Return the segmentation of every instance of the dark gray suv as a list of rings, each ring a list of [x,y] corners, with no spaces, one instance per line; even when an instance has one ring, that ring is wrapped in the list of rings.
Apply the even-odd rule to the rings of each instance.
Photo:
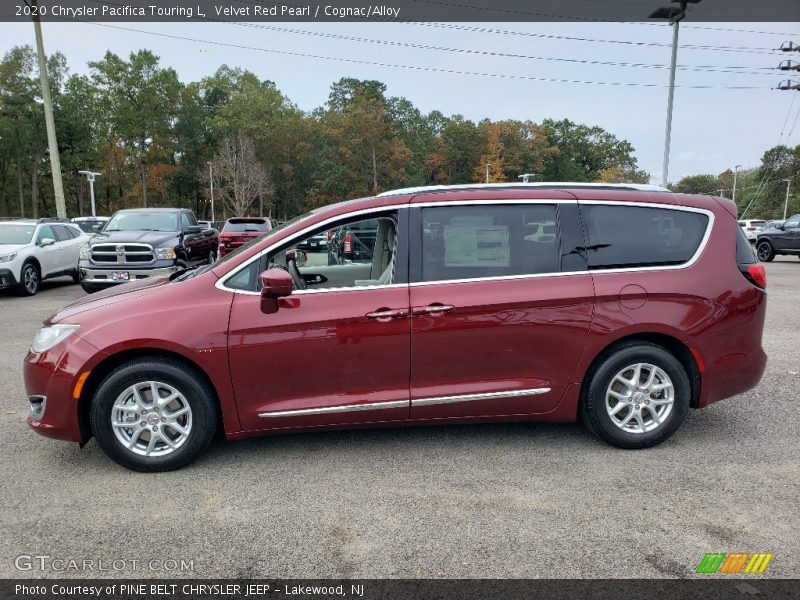
[[[758,235],[756,243],[756,250],[758,258],[763,262],[768,262],[773,260],[776,255],[794,255],[800,257],[800,214],[796,214],[785,221],[781,224],[771,227],[763,229]]]

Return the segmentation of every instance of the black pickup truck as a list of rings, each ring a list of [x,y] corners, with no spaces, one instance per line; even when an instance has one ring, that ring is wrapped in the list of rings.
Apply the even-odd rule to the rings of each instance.
[[[781,224],[764,228],[758,234],[755,246],[758,258],[763,262],[771,262],[776,255],[791,255],[800,256],[800,214],[792,216]]]
[[[130,209],[118,211],[92,239],[81,249],[78,268],[81,287],[89,293],[103,289],[109,286],[139,279],[170,274],[179,270],[215,261],[218,243],[218,232],[198,224],[195,215],[189,209],[154,208],[150,209]]]

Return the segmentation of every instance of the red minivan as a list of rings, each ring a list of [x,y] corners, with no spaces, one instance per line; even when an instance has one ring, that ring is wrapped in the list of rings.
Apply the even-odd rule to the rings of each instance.
[[[25,359],[25,382],[31,408],[28,425],[47,436],[83,443],[93,436],[112,459],[135,470],[156,471],[181,468],[205,449],[219,427],[230,440],[268,433],[344,427],[530,420],[572,421],[579,417],[603,440],[621,448],[650,448],[676,432],[689,410],[744,392],[759,383],[767,361],[761,341],[766,309],[765,274],[737,222],[735,204],[724,198],[675,194],[655,186],[568,184],[502,184],[407,189],[317,209],[278,227],[212,265],[160,278],[132,282],[82,299],[47,318]],[[375,231],[370,261],[331,263],[297,249],[311,236],[367,222]]]
[[[255,238],[271,230],[273,226],[271,219],[262,217],[232,217],[227,220],[219,236],[217,256],[221,258],[233,250],[245,244]]]

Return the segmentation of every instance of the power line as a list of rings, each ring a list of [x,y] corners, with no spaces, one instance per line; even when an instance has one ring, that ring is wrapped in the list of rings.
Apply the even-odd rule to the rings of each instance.
[[[422,66],[397,64],[341,57],[320,55],[283,50],[263,48],[240,44],[207,40],[158,32],[154,32],[104,23],[94,22],[76,21],[68,19],[60,19],[64,21],[80,22],[96,26],[186,41],[283,55],[354,64],[428,72],[434,72],[457,75],[462,75],[556,83],[595,85],[623,87],[661,88],[668,87],[662,84],[631,82],[617,82],[538,77],[515,74],[504,74],[469,71]],[[684,89],[715,89],[738,90],[763,90],[763,86],[724,86],[702,85],[682,85],[677,87]]]
[[[356,42],[426,50],[479,55],[484,56],[560,62],[606,66],[616,66],[634,68],[669,69],[669,65],[643,63],[574,59],[559,57],[547,57],[462,48],[445,47],[409,42],[362,37],[324,32],[304,30],[285,27],[247,23],[224,22],[230,25],[301,35]],[[766,75],[773,76],[774,69],[769,67],[726,66],[717,65],[680,65],[679,68],[686,71],[709,72],[755,75]],[[761,71],[748,71],[744,69],[757,69]]]

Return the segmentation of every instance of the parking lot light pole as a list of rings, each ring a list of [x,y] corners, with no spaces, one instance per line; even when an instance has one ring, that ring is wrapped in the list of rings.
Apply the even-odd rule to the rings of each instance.
[[[743,165],[737,164],[734,169],[734,176],[732,194],[732,200],[735,204],[736,198],[736,193],[737,181],[738,169]]]
[[[213,163],[210,161],[208,161],[209,169],[210,189],[211,211],[211,216],[212,226],[215,221],[214,196],[213,173]]]
[[[95,198],[94,189],[94,182],[96,177],[102,174],[98,172],[93,172],[86,170],[82,170],[78,173],[86,176],[90,186],[90,191],[91,211],[92,217],[96,216]]]
[[[671,133],[675,80],[679,27],[679,22],[684,18],[687,4],[691,3],[696,4],[702,0],[671,0],[680,4],[680,8],[672,7],[662,7],[653,12],[648,17],[652,19],[667,19],[673,27],[672,45],[669,82],[664,153],[662,167],[662,186],[666,187],[668,183],[668,176]]]
[[[787,178],[783,180],[787,183],[787,187],[786,192],[784,209],[783,218],[785,221],[787,217],[787,211],[790,192],[791,178]]]
[[[485,168],[486,172],[486,177],[485,181],[488,185],[489,181],[489,167],[490,167],[492,163],[487,163]]]

